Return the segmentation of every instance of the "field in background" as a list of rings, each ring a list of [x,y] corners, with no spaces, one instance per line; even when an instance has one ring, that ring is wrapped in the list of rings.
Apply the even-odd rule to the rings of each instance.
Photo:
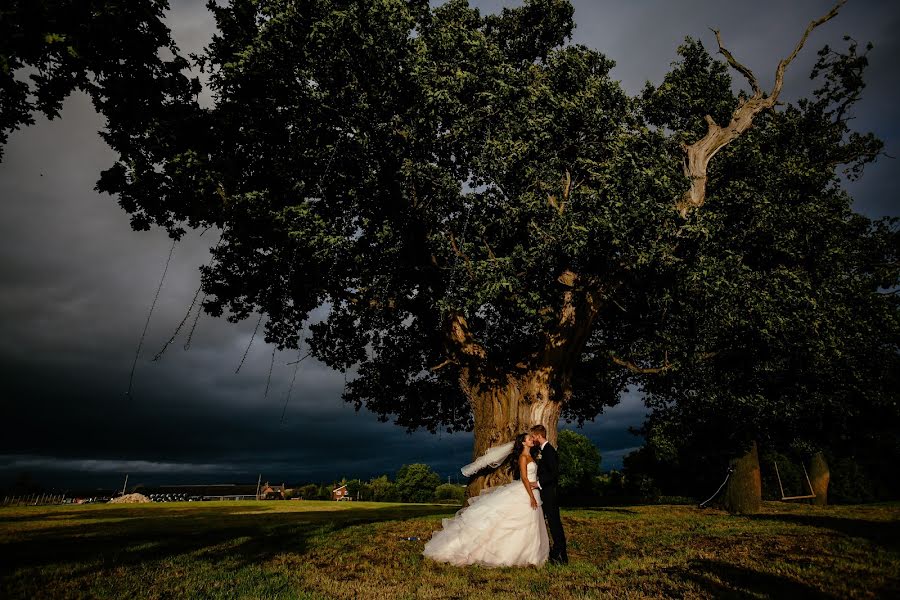
[[[453,568],[421,558],[423,543],[455,509],[442,506],[364,503],[248,501],[171,504],[112,505],[0,508],[0,597],[7,598],[386,598],[573,598],[718,597],[875,598],[900,597],[900,504],[826,507],[766,502],[763,514],[743,518],[684,506],[634,506],[563,511],[572,560],[570,566],[520,569]]]

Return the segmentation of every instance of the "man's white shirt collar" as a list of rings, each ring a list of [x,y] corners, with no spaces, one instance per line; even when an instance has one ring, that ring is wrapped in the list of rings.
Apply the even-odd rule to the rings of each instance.
[[[548,442],[546,439],[540,446],[540,450],[542,451],[544,447],[545,446],[546,446]]]

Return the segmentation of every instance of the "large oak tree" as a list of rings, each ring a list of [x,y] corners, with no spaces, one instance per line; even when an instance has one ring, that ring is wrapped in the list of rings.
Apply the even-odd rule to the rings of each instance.
[[[205,108],[162,19],[162,0],[70,2],[16,2],[3,23],[2,131],[27,123],[35,109],[53,114],[71,88],[87,90],[108,121],[104,137],[120,157],[100,178],[98,189],[116,195],[137,230],[162,225],[177,239],[189,228],[219,227],[223,235],[202,275],[206,312],[235,321],[263,313],[266,341],[294,349],[313,309],[327,302],[330,316],[310,328],[309,350],[332,368],[357,371],[343,398],[408,428],[475,429],[475,455],[538,422],[546,425],[554,441],[559,418],[591,419],[615,403],[627,384],[651,386],[655,396],[678,401],[703,389],[701,374],[758,356],[785,321],[840,337],[840,322],[828,311],[832,298],[864,298],[896,316],[896,304],[877,287],[897,285],[896,261],[866,286],[843,286],[845,239],[858,248],[894,234],[891,223],[876,225],[853,213],[836,170],[846,165],[855,173],[882,149],[879,140],[849,131],[842,107],[854,101],[839,60],[821,67],[830,91],[815,99],[777,110],[785,71],[815,27],[837,15],[837,7],[812,24],[779,66],[770,92],[717,40],[726,62],[714,60],[700,43],[689,39],[663,83],[631,98],[609,74],[614,63],[595,50],[570,43],[573,7],[565,0],[527,0],[522,7],[487,16],[457,0],[432,8],[426,0],[235,0],[224,6],[209,3],[219,31],[196,63],[208,74],[216,102]],[[40,67],[32,98],[14,72],[28,65]],[[734,94],[728,65],[745,76],[751,90]],[[497,471],[474,480],[470,492],[507,476]],[[708,410],[730,410],[727,401]]]

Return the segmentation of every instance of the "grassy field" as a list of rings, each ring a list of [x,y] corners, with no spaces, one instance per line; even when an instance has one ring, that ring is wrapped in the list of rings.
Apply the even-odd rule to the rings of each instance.
[[[454,508],[426,505],[314,502],[207,502],[203,503],[2,508],[0,516],[0,598],[369,598],[631,598],[660,597],[697,598],[875,598],[900,597],[900,504],[827,507],[767,503],[762,514],[744,518],[683,506],[629,506],[563,511],[572,560],[570,566],[514,569],[457,568],[426,561],[421,555],[424,542]],[[400,540],[413,535],[421,541]]]

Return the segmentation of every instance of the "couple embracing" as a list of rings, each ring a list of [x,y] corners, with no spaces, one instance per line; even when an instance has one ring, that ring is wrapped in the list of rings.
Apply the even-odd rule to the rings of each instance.
[[[443,529],[434,533],[424,547],[424,555],[434,560],[457,565],[511,566],[542,565],[546,562],[567,563],[566,542],[560,516],[557,490],[559,473],[559,458],[556,449],[547,442],[545,426],[536,424],[528,433],[520,433],[514,441],[493,448],[461,470],[467,477],[488,466],[499,467],[505,463],[512,472],[514,480],[508,484],[483,490],[480,495],[469,499],[468,504],[452,518],[443,520]],[[553,541],[552,548],[547,531],[548,525]]]

